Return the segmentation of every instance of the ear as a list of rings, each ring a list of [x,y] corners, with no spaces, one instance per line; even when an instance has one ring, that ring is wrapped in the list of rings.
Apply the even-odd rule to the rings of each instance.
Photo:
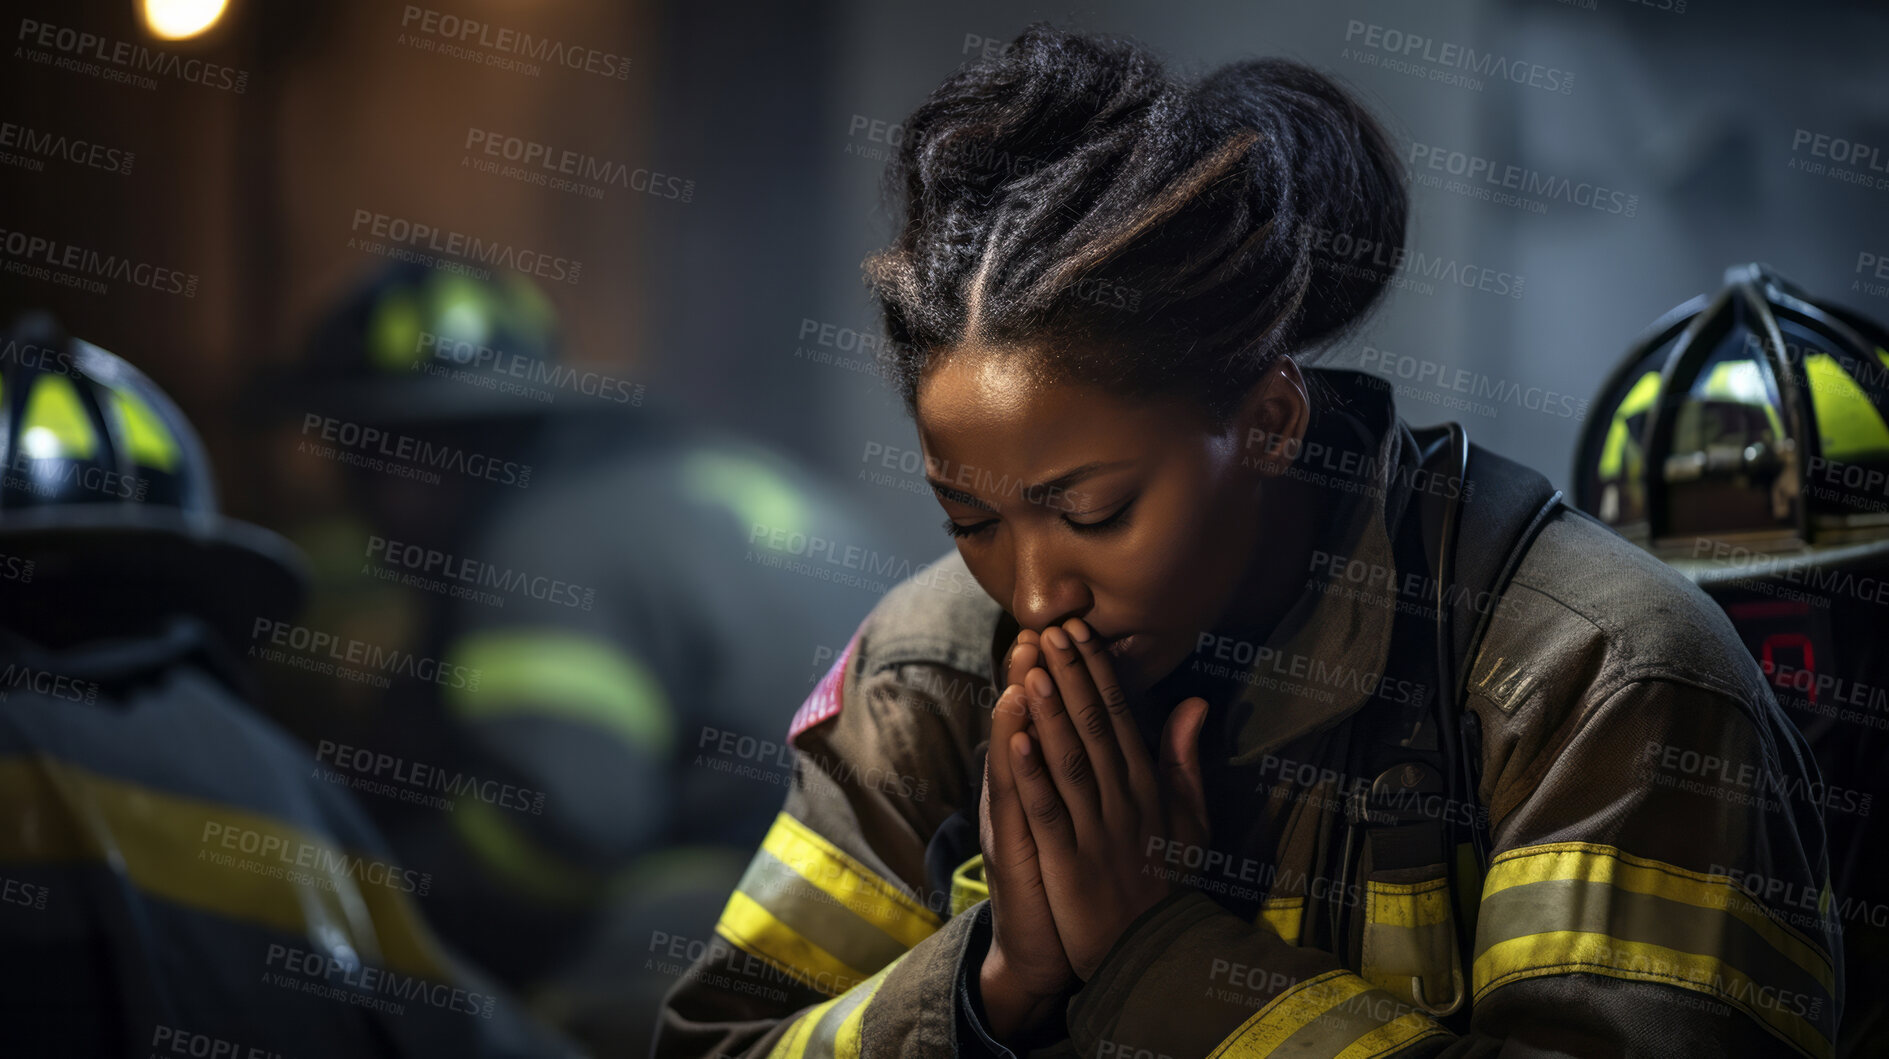
[[[1263,477],[1276,477],[1285,473],[1297,457],[1309,426],[1311,405],[1304,377],[1294,359],[1282,354],[1250,388],[1235,416],[1234,426],[1238,433],[1242,465]]]

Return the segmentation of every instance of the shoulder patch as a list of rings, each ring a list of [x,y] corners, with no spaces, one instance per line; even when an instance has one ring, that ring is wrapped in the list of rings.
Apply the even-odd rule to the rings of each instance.
[[[843,704],[843,687],[846,673],[861,634],[857,630],[828,671],[793,715],[788,734],[789,742],[803,731],[838,714]]]

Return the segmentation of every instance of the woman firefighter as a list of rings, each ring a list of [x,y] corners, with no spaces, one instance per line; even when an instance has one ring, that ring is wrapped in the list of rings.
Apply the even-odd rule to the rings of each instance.
[[[1052,1055],[1096,1057],[1831,1054],[1843,991],[1814,764],[1722,613],[1679,575],[1560,501],[1541,476],[1466,442],[1460,427],[1409,428],[1380,378],[1301,364],[1357,326],[1401,262],[1408,199],[1398,158],[1378,124],[1336,84],[1292,61],[1239,61],[1192,82],[1173,79],[1136,43],[1038,26],[947,79],[914,112],[888,176],[903,226],[865,270],[884,312],[893,365],[957,550],[885,595],[790,724],[796,771],[783,808],[710,937],[651,943],[675,969],[655,1056]]]

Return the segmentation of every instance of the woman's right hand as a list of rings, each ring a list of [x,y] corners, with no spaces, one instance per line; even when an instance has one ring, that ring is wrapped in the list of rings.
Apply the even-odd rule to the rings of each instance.
[[[1034,631],[1024,630],[1008,656],[1006,689],[994,708],[980,811],[980,842],[992,909],[993,937],[980,974],[979,988],[993,1037],[1002,1042],[1051,1018],[1069,991],[1079,985],[1057,933],[1040,872],[1035,845],[1017,791],[1011,765],[1011,740],[1030,724],[1020,682],[1041,654]]]

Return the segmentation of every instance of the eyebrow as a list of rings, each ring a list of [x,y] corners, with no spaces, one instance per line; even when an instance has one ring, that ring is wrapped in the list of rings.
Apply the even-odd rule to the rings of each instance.
[[[1133,461],[1124,459],[1112,462],[1092,462],[1078,466],[1044,482],[1018,489],[1021,494],[1041,496],[1053,490],[1066,490],[1068,486],[1099,473],[1130,465]],[[952,487],[941,481],[928,475],[926,480],[939,495],[950,500],[987,511],[995,511],[991,505],[975,496]]]

